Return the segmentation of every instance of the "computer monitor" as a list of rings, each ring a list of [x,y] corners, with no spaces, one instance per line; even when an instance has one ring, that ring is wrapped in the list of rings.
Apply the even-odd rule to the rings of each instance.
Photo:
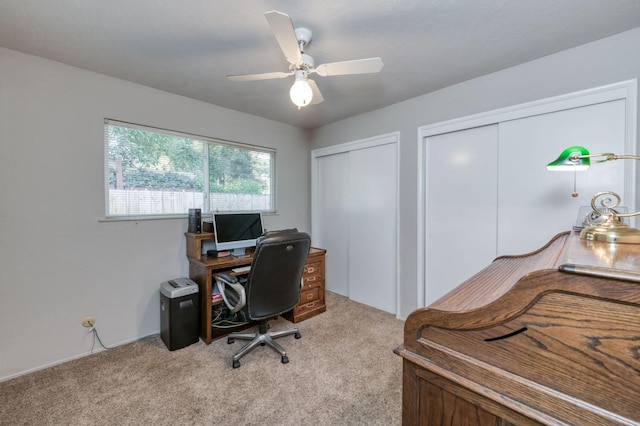
[[[213,213],[213,229],[215,236],[216,250],[220,251],[229,250],[233,250],[231,255],[237,257],[242,257],[246,256],[245,248],[256,246],[256,240],[263,232],[262,215],[258,212],[250,212],[246,213]]]

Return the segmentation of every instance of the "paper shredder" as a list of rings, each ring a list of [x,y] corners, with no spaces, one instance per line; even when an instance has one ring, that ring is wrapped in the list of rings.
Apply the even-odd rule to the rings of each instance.
[[[198,284],[187,278],[177,278],[162,283],[160,288],[161,298],[160,304],[161,312],[161,338],[170,351],[183,348],[197,342],[199,338],[199,313]]]

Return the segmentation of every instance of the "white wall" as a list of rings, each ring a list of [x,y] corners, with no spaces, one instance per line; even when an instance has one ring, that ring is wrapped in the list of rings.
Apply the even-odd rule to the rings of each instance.
[[[265,227],[275,229],[296,226],[302,230],[310,231],[309,160],[308,133],[300,129],[27,55],[0,48],[0,380],[87,354],[91,349],[92,338],[79,322],[87,315],[96,316],[99,334],[106,345],[115,345],[160,332],[159,284],[167,279],[188,275],[185,243],[186,219],[139,221],[101,222],[104,212],[104,182],[103,119],[108,118],[276,148],[278,215],[265,216]]]
[[[416,255],[417,241],[418,146],[417,127],[531,101],[640,77],[640,56],[637,52],[640,45],[640,28],[630,31],[498,72],[452,86],[381,109],[315,129],[311,135],[311,150],[397,131],[401,133],[399,151],[400,158],[399,229],[399,316],[405,317],[417,307],[417,259]]]

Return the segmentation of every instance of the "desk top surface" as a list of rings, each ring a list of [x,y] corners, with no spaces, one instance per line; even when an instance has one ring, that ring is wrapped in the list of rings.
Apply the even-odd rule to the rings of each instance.
[[[630,244],[615,244],[603,242],[593,242],[580,239],[578,232],[558,234],[547,245],[536,251],[523,255],[498,257],[488,266],[430,305],[431,308],[449,311],[459,311],[478,308],[493,302],[507,292],[523,277],[536,271],[551,270],[584,275],[640,282],[640,245]]]
[[[252,261],[252,252],[247,257],[235,257],[231,256],[219,257],[211,257],[204,255],[200,260],[192,258],[189,258],[190,262],[195,262],[203,265],[210,269],[223,269],[241,266],[250,265]],[[326,252],[326,250],[312,247],[310,250],[309,256],[322,254]]]
[[[588,241],[580,238],[578,232],[573,232],[568,239],[566,245],[559,269],[562,271],[611,278],[625,279],[633,281],[640,281],[640,244],[624,244],[595,241]]]

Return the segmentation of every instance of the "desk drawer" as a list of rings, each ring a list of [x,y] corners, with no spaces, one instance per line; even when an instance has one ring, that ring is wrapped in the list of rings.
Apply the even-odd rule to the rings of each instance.
[[[315,281],[323,278],[324,272],[322,265],[322,261],[311,262],[306,264],[304,268],[303,275],[305,281]]]
[[[309,290],[321,288],[323,287],[323,280],[321,279],[308,280],[304,279],[303,282],[304,284],[301,290],[301,292],[309,291]],[[317,277],[312,277],[315,278]]]
[[[296,322],[299,320],[305,319],[309,317],[314,315],[314,312],[318,311],[318,313],[326,311],[326,305],[320,301],[317,300],[312,302],[299,304],[293,311],[296,318]]]
[[[319,287],[315,287],[308,290],[307,291],[306,286],[304,290],[300,292],[300,305],[320,300],[320,289]]]

